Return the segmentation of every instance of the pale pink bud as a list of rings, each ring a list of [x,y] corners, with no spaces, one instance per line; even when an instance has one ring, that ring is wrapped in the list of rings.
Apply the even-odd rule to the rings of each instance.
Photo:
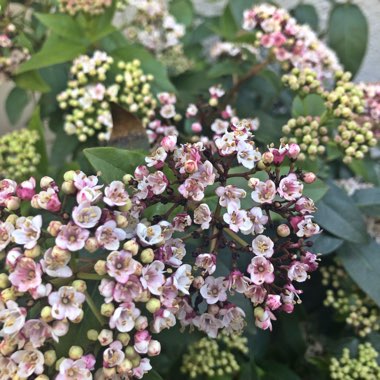
[[[175,149],[177,141],[177,137],[175,136],[166,136],[162,139],[161,144],[162,148],[163,147],[166,152],[171,151],[172,151]]]
[[[192,124],[191,127],[191,128],[194,133],[198,133],[202,132],[202,128],[203,129],[201,124],[197,122],[196,122]]]
[[[48,188],[54,185],[55,183],[53,178],[46,176],[45,176],[41,178],[40,182],[40,186],[43,190],[44,189]]]
[[[198,170],[198,166],[196,162],[192,160],[189,160],[185,162],[184,167],[185,171],[190,174],[191,174],[197,171]]]
[[[5,205],[8,210],[13,211],[18,210],[20,206],[21,202],[20,198],[19,198],[15,196],[9,196],[5,201]]]
[[[289,158],[294,159],[296,159],[297,158],[299,154],[301,149],[300,148],[298,144],[293,143],[291,144],[290,145],[287,154]]]
[[[264,164],[271,164],[273,162],[274,158],[274,157],[273,153],[272,153],[268,151],[264,153],[263,152],[262,159],[262,160]]]
[[[51,236],[56,237],[58,234],[62,226],[62,223],[59,221],[51,221],[48,226],[47,230]]]
[[[315,174],[311,172],[308,172],[304,174],[302,178],[305,183],[309,184],[313,183],[316,179],[316,175]]]
[[[282,237],[286,237],[289,236],[291,231],[290,230],[289,226],[285,224],[282,224],[277,227],[277,232],[278,236]]]
[[[136,320],[135,322],[135,326],[136,330],[140,331],[144,330],[148,328],[148,321],[147,317],[143,316],[139,316]]]

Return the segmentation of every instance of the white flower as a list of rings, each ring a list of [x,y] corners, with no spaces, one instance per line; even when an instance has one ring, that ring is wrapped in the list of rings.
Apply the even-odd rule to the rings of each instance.
[[[39,238],[41,233],[42,221],[42,215],[37,215],[31,219],[23,217],[18,218],[16,222],[16,230],[12,231],[12,235],[16,243],[17,244],[24,245],[24,248],[31,249],[35,247]]]
[[[274,252],[273,247],[274,249],[274,244],[272,240],[268,237],[264,235],[258,235],[252,242],[252,248],[254,253],[259,256],[263,256],[268,258],[272,256]]]

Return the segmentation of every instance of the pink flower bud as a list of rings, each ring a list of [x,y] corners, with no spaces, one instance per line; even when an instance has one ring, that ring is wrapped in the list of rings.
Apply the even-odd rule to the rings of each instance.
[[[28,180],[23,182],[17,186],[16,192],[17,196],[23,200],[31,200],[35,193],[36,182],[34,178],[32,177]]]
[[[58,234],[62,226],[62,223],[59,221],[51,221],[48,226],[47,231],[54,237],[56,237]]]
[[[162,139],[161,144],[161,145],[165,150],[166,152],[171,151],[173,151],[176,146],[177,141],[177,137],[175,136],[166,136]]]
[[[263,153],[262,158],[263,163],[266,164],[271,164],[273,162],[274,158],[274,157],[273,153],[272,153],[268,151],[268,152]]]
[[[139,165],[135,170],[134,175],[135,179],[140,181],[141,180],[145,177],[149,175],[149,171],[147,167],[144,165]]]
[[[144,354],[148,353],[148,347],[151,340],[151,336],[149,332],[147,330],[137,331],[134,337],[134,343],[135,341],[134,348],[137,353]]]
[[[301,149],[300,148],[298,144],[297,144],[294,143],[289,146],[288,153],[287,152],[288,157],[292,159],[296,159],[297,158],[299,154]]]
[[[53,178],[46,176],[45,176],[41,178],[40,182],[40,186],[42,189],[46,189],[50,187],[54,186],[55,183]]]
[[[201,124],[197,122],[196,122],[192,124],[191,127],[191,128],[194,133],[198,133],[202,132],[202,128],[203,129]]]
[[[315,174],[311,172],[308,172],[304,174],[302,179],[305,183],[309,184],[313,183],[316,179],[316,175]]]

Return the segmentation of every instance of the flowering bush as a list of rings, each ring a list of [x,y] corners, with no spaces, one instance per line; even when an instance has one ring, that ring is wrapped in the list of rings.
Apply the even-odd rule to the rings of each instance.
[[[359,83],[356,75],[364,57],[368,38],[367,23],[359,6],[332,2],[326,28],[320,28],[315,7],[309,2],[286,10],[271,4],[253,4],[239,0],[227,1],[222,14],[210,18],[199,14],[199,3],[188,0],[48,1],[2,2],[0,48],[1,77],[12,82],[5,106],[9,122],[16,127],[24,119],[26,128],[0,136],[0,379],[185,379],[211,380],[282,379],[377,379],[379,374],[380,176],[378,141],[377,83]],[[25,53],[20,61],[9,60],[14,49]]]

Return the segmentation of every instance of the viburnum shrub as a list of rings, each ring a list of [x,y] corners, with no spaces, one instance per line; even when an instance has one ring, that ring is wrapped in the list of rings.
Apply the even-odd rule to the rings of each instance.
[[[318,266],[317,256],[309,251],[309,238],[321,232],[319,226],[313,222],[314,203],[304,192],[309,184],[317,180],[315,174],[298,170],[295,165],[300,150],[298,145],[271,147],[262,153],[255,147],[249,125],[240,121],[215,139],[215,144],[194,143],[177,146],[172,136],[165,137],[158,148],[145,158],[146,163],[137,167],[134,173],[126,173],[123,179],[102,185],[97,176],[87,176],[82,172],[67,171],[60,187],[51,177],[42,177],[38,191],[33,178],[18,184],[8,178],[0,182],[1,240],[5,270],[1,275],[1,335],[2,371],[10,376],[65,379],[74,374],[79,378],[140,378],[151,369],[149,358],[160,354],[159,332],[178,323],[184,327],[195,328],[214,338],[221,334],[241,334],[246,324],[246,314],[234,301],[239,294],[253,305],[256,327],[270,330],[278,312],[291,313],[302,292],[299,287]],[[89,330],[85,341],[76,341],[75,326],[92,315],[96,316],[95,328]],[[67,351],[61,352],[62,340],[68,342]]]

